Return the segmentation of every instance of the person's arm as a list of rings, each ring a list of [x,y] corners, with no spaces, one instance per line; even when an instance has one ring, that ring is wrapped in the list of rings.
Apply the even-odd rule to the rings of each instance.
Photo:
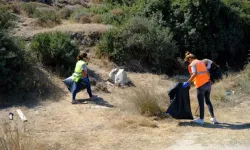
[[[83,78],[87,78],[87,68],[86,64],[83,64],[82,67],[82,74]]]
[[[84,70],[82,70],[82,74],[83,78],[87,78],[87,75],[86,75]]]
[[[211,61],[208,61],[208,65],[207,63],[206,67],[208,71],[210,69],[213,62],[214,61],[209,60]]]
[[[196,76],[197,76],[197,72],[196,72],[192,73],[192,74],[188,81],[186,82],[191,83]]]

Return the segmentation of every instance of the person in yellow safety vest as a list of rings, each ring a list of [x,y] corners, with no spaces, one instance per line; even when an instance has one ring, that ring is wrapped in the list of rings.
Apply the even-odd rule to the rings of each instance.
[[[96,97],[92,95],[91,87],[89,81],[88,74],[87,63],[89,60],[86,53],[82,53],[77,56],[77,60],[78,60],[75,67],[74,72],[72,75],[73,84],[72,89],[72,104],[76,104],[79,102],[75,100],[75,99],[77,91],[78,91],[79,85],[82,81],[85,83],[87,89],[88,95],[89,93],[90,100],[94,100]]]
[[[210,76],[208,71],[203,61],[196,59],[195,55],[194,55],[189,52],[187,52],[185,56],[185,61],[189,63],[188,70],[191,76],[188,80],[188,81],[183,83],[183,88],[187,88],[191,82],[193,82],[197,90],[197,97],[199,105],[200,115],[200,117],[199,118],[192,121],[192,122],[197,123],[203,125],[204,123],[204,98],[208,108],[208,109],[210,113],[211,119],[210,119],[213,124],[217,123],[217,121],[214,115],[213,108],[212,104],[210,100],[210,95],[211,89]]]

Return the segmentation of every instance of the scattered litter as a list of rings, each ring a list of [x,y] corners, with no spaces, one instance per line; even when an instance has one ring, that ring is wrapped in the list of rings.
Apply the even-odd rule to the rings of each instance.
[[[12,120],[13,120],[13,117],[14,115],[11,111],[9,114],[9,119]]]
[[[20,109],[18,109],[16,110],[22,121],[26,122],[28,120],[26,118]]]
[[[226,97],[227,96],[231,95],[231,92],[225,92]]]

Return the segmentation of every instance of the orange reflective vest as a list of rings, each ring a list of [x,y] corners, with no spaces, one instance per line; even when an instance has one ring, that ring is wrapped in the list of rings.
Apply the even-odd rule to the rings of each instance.
[[[203,61],[199,60],[195,59],[197,60],[195,60],[188,66],[188,70],[190,74],[192,74],[191,67],[194,66],[196,67],[196,71],[197,75],[193,80],[195,87],[198,88],[208,82],[209,82],[210,78],[207,70],[205,65]]]

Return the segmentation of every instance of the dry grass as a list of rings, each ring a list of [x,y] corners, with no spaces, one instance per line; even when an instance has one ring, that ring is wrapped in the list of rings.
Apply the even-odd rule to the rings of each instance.
[[[102,19],[102,15],[98,14],[96,15],[94,15],[91,19],[92,22],[95,23],[101,23]]]
[[[79,21],[79,22],[83,24],[87,24],[91,23],[91,19],[87,16],[82,16]]]
[[[35,149],[35,145],[33,140],[28,136],[27,136],[22,132],[20,131],[16,125],[13,128],[7,121],[3,121],[3,123],[1,126],[2,131],[3,133],[1,137],[0,135],[0,149],[3,150],[33,150]]]
[[[7,120],[3,120],[0,125],[0,149],[3,150],[57,150],[61,149],[61,146],[56,143],[53,146],[49,146],[46,142],[45,144],[37,140],[40,140],[38,139],[34,139],[31,135],[26,125],[24,123],[23,129],[20,128],[20,124],[19,126],[16,122],[8,122]]]
[[[122,130],[128,128],[134,128],[143,127],[152,128],[156,128],[158,127],[157,123],[153,121],[149,118],[146,118],[142,116],[138,116],[130,114],[125,116],[124,116],[120,119],[119,120],[113,127],[115,127],[117,129]]]
[[[225,100],[229,100],[230,96],[228,96],[233,93],[236,92],[236,94],[240,94],[244,93],[245,94],[249,94],[250,92],[250,64],[246,65],[245,69],[238,74],[235,74],[231,73],[230,75],[222,77],[224,79],[214,84],[213,83],[211,97],[212,99],[217,101],[218,102]],[[230,92],[229,95],[228,95],[226,95],[226,92]]]
[[[123,10],[118,8],[116,9],[114,9],[110,11],[111,13],[118,16],[123,14]]]
[[[160,96],[153,91],[151,91],[152,89],[141,88],[139,89],[134,89],[134,93],[132,93],[130,97],[130,101],[134,104],[135,108],[142,114],[148,116],[159,116],[162,112],[158,101],[159,97]]]

